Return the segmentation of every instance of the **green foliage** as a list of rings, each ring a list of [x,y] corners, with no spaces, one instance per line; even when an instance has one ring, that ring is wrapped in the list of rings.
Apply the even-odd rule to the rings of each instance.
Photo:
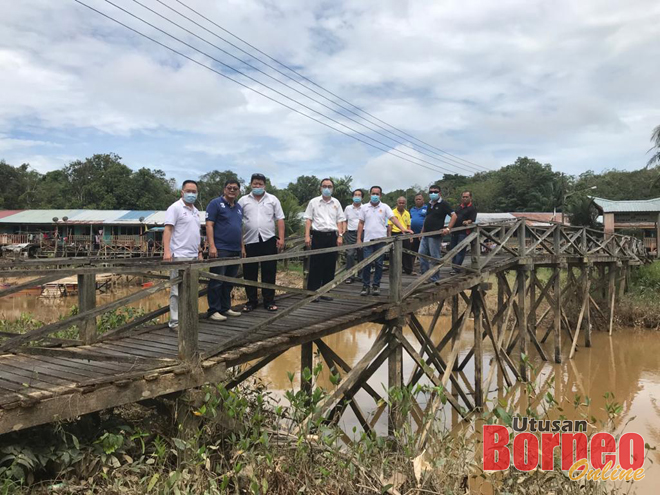
[[[584,194],[576,194],[567,200],[566,209],[571,225],[595,228],[597,224],[596,220],[598,215],[598,212],[590,198]]]
[[[237,174],[229,169],[222,172],[217,170],[214,170],[203,175],[197,180],[198,184],[198,204],[203,210],[215,198],[223,194],[225,182],[230,179],[237,180],[242,187],[245,183],[244,179],[239,178]]]
[[[315,176],[308,176],[302,175],[297,178],[295,182],[290,182],[287,187],[287,190],[293,194],[297,199],[300,205],[304,205],[312,198],[320,194],[320,184],[321,180]]]
[[[651,137],[651,141],[653,145],[650,151],[656,150],[653,155],[652,155],[647,164],[647,168],[656,165],[656,166],[660,165],[660,124],[654,128]]]
[[[289,190],[283,189],[285,190],[276,190],[273,193],[280,201],[285,218],[285,236],[288,237],[295,234],[299,234],[303,231],[302,208],[298,203],[297,199]]]

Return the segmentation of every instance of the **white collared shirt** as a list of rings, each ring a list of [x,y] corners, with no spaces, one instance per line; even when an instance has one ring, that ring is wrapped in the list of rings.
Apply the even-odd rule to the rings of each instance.
[[[285,217],[279,199],[266,191],[261,198],[257,198],[251,193],[240,198],[238,204],[243,208],[243,238],[245,244],[251,244],[259,242],[259,236],[264,241],[268,240],[277,235],[275,224],[276,220],[283,220]]]
[[[388,222],[394,215],[392,209],[387,205],[381,202],[380,202],[375,207],[370,201],[368,204],[364,205],[360,208],[360,220],[364,221],[363,234],[364,243],[374,239],[382,238],[387,236],[387,228]]]
[[[340,203],[337,199],[333,197],[329,201],[325,201],[321,195],[310,200],[304,215],[304,220],[312,220],[312,229],[325,232],[335,231],[339,230],[337,224],[346,220],[345,216]]]
[[[172,256],[176,258],[197,258],[199,251],[201,240],[201,236],[200,229],[201,225],[199,212],[195,206],[186,206],[182,198],[167,208],[164,224],[173,226],[172,236],[170,242],[170,248]]]
[[[355,203],[346,206],[344,213],[347,223],[347,231],[357,231],[360,218],[360,212],[364,205],[360,204],[362,206],[356,207]]]

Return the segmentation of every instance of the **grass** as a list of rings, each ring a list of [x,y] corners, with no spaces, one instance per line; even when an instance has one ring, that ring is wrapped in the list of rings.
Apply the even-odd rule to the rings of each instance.
[[[633,268],[630,279],[630,284],[626,293],[619,302],[616,313],[618,323],[623,326],[659,330],[660,326],[660,262],[653,263]]]
[[[417,435],[410,413],[413,395],[435,393],[444,404],[446,400],[442,388],[389,389],[384,392],[385,400],[398,410],[405,421],[391,437],[379,437],[353,430],[354,442],[344,443],[345,433],[337,426],[319,421],[305,421],[331,390],[316,388],[309,394],[292,388],[286,392],[287,405],[280,404],[257,383],[228,391],[221,385],[206,388],[199,393],[187,416],[178,415],[176,421],[161,411],[176,409],[173,403],[165,401],[158,410],[135,405],[99,416],[89,415],[74,423],[40,427],[3,436],[0,446],[0,494],[164,494],[329,494],[464,494],[468,488],[480,487],[482,493],[538,494],[544,493],[613,493],[612,488],[589,482],[583,485],[570,481],[561,471],[522,473],[514,469],[494,474],[484,473],[480,467],[480,439],[475,433],[482,422],[510,425],[516,413],[514,403],[501,399],[488,405],[492,411],[475,416],[459,435],[447,430],[443,413],[430,418],[430,439],[424,450],[416,447]],[[544,418],[553,410],[573,404],[578,410],[589,404],[589,398],[577,396],[574,400],[556,402],[552,389],[538,390],[530,385],[519,388],[531,399],[540,399],[540,408],[523,414]],[[620,408],[612,401],[610,418],[613,422]],[[308,375],[318,377],[322,368],[318,366]],[[335,375],[332,381],[337,386],[340,377]],[[608,425],[591,425],[600,429]]]

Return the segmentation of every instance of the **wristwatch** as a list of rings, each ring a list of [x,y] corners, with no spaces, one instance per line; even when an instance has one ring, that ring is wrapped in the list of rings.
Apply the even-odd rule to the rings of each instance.
[[[338,235],[339,237],[343,237],[343,233],[339,233]]]

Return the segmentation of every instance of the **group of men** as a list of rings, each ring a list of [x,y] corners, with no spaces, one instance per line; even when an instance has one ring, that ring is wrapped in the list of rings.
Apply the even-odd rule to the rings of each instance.
[[[385,247],[385,237],[436,231],[436,234],[413,239],[404,238],[404,249],[419,253],[420,273],[426,273],[441,255],[442,238],[456,226],[468,226],[476,221],[476,212],[470,192],[463,192],[460,206],[455,211],[441,196],[440,188],[434,184],[428,190],[429,202],[419,193],[415,198],[415,206],[408,211],[405,197],[398,198],[395,210],[381,202],[382,190],[381,186],[372,186],[366,199],[361,189],[353,190],[352,203],[345,207],[333,196],[334,182],[327,177],[320,182],[320,196],[310,199],[303,217],[305,221],[305,243],[308,249],[321,250],[346,244],[356,246],[346,251],[346,269],[355,272],[345,280],[347,284],[362,280],[361,296],[379,295],[383,268],[384,254],[374,257],[375,253]],[[266,191],[266,176],[256,173],[250,179],[250,192],[239,199],[240,185],[237,180],[228,180],[221,195],[210,202],[206,210],[206,229],[209,259],[269,256],[283,251],[285,232],[284,215],[279,199]],[[181,198],[167,209],[163,240],[165,261],[190,261],[203,258],[198,210],[195,206],[199,186],[191,179],[182,184]],[[219,277],[210,280],[208,290],[208,318],[219,322],[257,309],[259,305],[257,287],[245,286],[247,301],[240,312],[232,309],[231,296],[233,285],[228,279],[236,277],[240,264],[228,262],[209,270]],[[334,281],[338,252],[331,250],[310,256],[307,289],[315,291]],[[274,285],[276,281],[277,260],[243,264],[243,279],[257,282],[261,270],[261,282]],[[170,297],[170,329],[178,328],[178,285],[172,285]],[[262,303],[266,311],[277,311],[274,288],[263,288]],[[403,271],[412,275],[415,256],[407,251],[403,258]],[[462,241],[470,231],[463,229],[452,234],[452,248]],[[461,250],[452,261],[457,269],[463,262],[465,250]],[[430,280],[437,281],[441,275],[436,271]],[[333,299],[324,295],[314,301]],[[354,270],[356,263],[362,263],[361,270]],[[176,278],[177,272],[172,270],[171,277]],[[450,224],[445,226],[447,216]]]

